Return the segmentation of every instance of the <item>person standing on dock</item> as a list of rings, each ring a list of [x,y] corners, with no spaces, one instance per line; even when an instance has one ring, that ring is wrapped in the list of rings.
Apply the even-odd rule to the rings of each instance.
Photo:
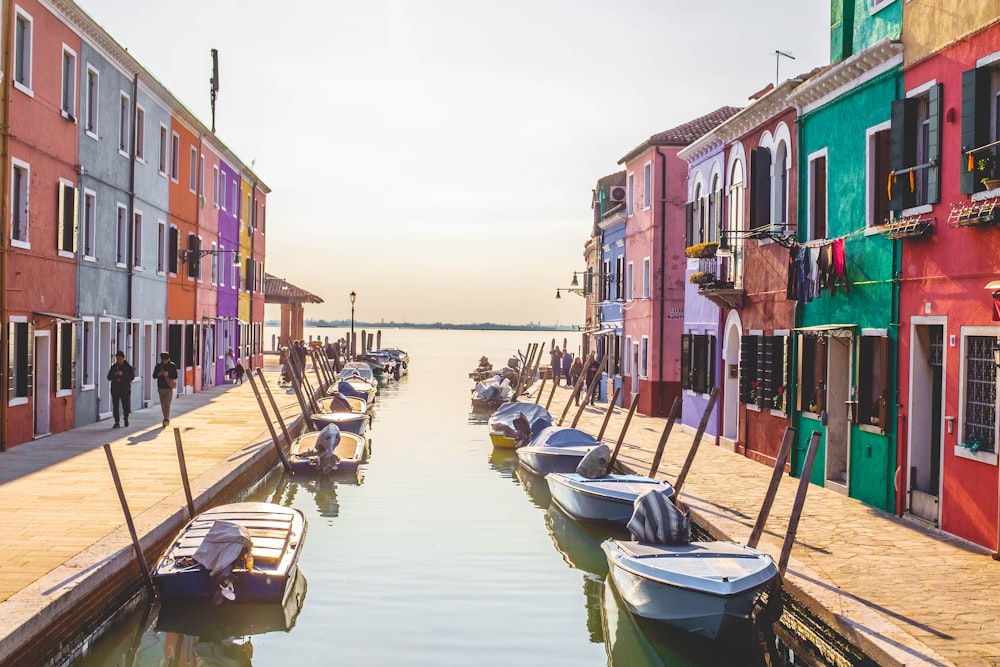
[[[157,385],[163,419],[162,425],[165,427],[169,425],[171,405],[174,392],[177,386],[178,370],[176,366],[170,359],[169,353],[165,351],[160,356],[161,361],[154,368],[152,374],[157,380]]]
[[[124,426],[129,427],[131,384],[135,376],[133,367],[125,359],[124,351],[117,351],[115,362],[108,371],[107,378],[110,382],[110,386],[113,410],[114,423],[112,428],[120,428],[120,414],[124,419]]]
[[[570,371],[575,356],[567,350],[569,349],[564,349],[563,356],[561,362],[561,374],[568,386],[573,386],[573,384],[570,380]]]
[[[554,385],[558,386],[560,382],[561,370],[561,363],[563,354],[558,345],[556,345],[550,352],[552,374]]]

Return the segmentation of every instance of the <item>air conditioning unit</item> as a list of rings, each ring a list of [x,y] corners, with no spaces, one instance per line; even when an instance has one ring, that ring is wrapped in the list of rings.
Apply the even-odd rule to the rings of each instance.
[[[621,202],[625,201],[626,197],[626,190],[625,186],[611,186],[609,189],[609,200],[612,202]]]

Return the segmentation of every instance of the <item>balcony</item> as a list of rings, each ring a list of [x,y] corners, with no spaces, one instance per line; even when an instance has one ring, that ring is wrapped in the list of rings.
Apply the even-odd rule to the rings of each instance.
[[[713,257],[699,259],[698,272],[691,275],[691,281],[698,285],[698,291],[700,295],[704,296],[721,308],[742,308],[745,290],[736,287],[730,271],[731,264],[727,258]]]

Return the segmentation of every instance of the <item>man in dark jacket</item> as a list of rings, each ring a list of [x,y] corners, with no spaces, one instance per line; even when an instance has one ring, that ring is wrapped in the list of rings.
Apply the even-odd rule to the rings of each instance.
[[[124,426],[129,427],[131,384],[135,376],[133,367],[125,359],[124,351],[117,351],[116,360],[109,370],[107,376],[110,383],[114,422],[113,428],[120,428],[120,413],[124,418]]]
[[[162,424],[165,428],[169,423],[172,399],[177,386],[178,372],[177,366],[171,361],[169,352],[164,351],[160,356],[161,361],[153,369],[152,375],[157,381],[157,387],[163,418]]]

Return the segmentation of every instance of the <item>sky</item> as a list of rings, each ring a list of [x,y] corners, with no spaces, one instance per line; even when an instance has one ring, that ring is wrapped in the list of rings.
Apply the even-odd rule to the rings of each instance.
[[[570,292],[555,300],[556,288],[569,286],[574,271],[584,271],[583,250],[592,228],[591,193],[598,179],[621,169],[619,159],[648,138],[725,105],[745,106],[749,95],[775,81],[776,49],[795,57],[781,58],[779,75],[782,80],[829,62],[829,1],[814,0],[616,0],[285,0],[173,0],[167,4],[124,0],[77,0],[81,7],[209,128],[211,49],[218,49],[220,88],[216,103],[216,135],[272,189],[267,201],[266,271],[320,296],[325,303],[305,306],[306,319],[349,319],[349,292],[356,291],[355,318],[365,322],[583,324],[585,300]]]

